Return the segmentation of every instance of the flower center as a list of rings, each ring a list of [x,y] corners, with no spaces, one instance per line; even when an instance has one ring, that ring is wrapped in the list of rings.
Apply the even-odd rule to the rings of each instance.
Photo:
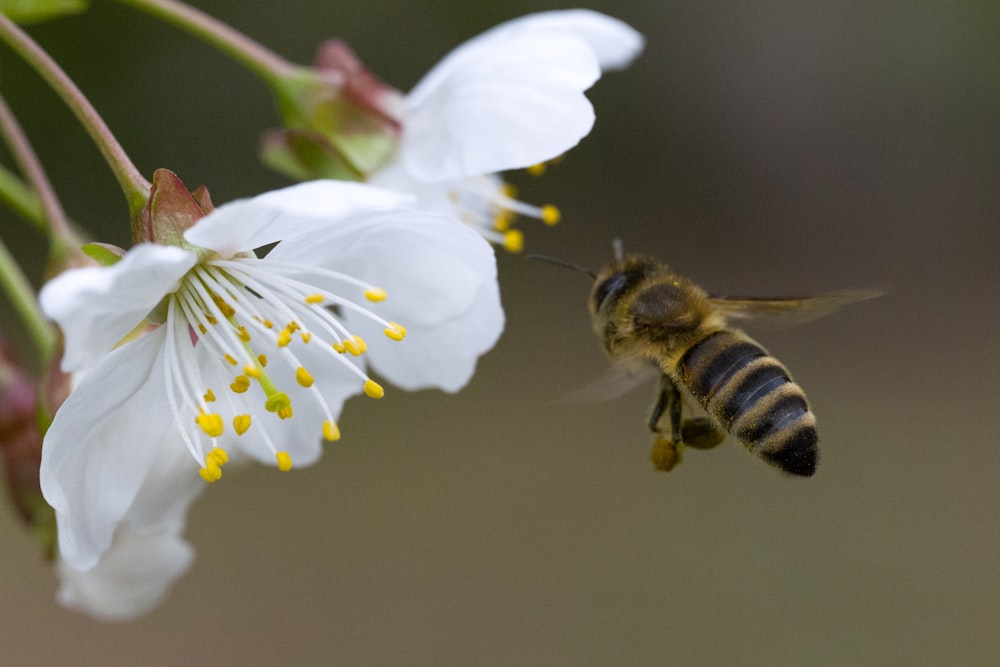
[[[249,258],[210,259],[190,270],[167,305],[166,386],[169,406],[189,450],[201,466],[200,475],[210,483],[220,478],[228,456],[219,443],[230,425],[236,438],[253,430],[276,459],[279,470],[288,471],[293,466],[290,455],[276,446],[272,429],[293,418],[295,405],[304,400],[311,401],[323,416],[322,426],[315,429],[329,442],[341,437],[330,406],[317,386],[313,375],[345,370],[357,377],[366,396],[380,399],[385,391],[348,358],[366,352],[365,341],[350,332],[330,307],[354,311],[383,325],[386,337],[399,342],[407,333],[401,325],[385,320],[359,304],[301,278],[303,267]],[[307,270],[317,282],[337,281],[362,293],[371,302],[383,301],[386,292],[340,273],[318,269]]]

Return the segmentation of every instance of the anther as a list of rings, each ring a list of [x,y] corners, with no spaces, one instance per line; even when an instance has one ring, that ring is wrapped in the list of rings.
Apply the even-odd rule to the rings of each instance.
[[[224,355],[224,359],[231,365],[235,366],[238,364],[237,360],[227,353],[227,354]]]
[[[305,368],[300,366],[296,371],[296,381],[303,387],[307,388],[313,386],[314,380],[309,372]]]
[[[341,435],[339,428],[335,422],[331,420],[326,420],[323,425],[323,435],[326,440],[332,442],[340,439]]]
[[[541,207],[541,218],[544,223],[549,226],[557,224],[561,218],[561,213],[557,207],[553,205],[545,205]]]
[[[234,393],[244,393],[249,389],[250,383],[249,378],[243,375],[238,375],[235,379],[233,383],[231,383],[230,388]]]
[[[290,455],[284,451],[276,452],[276,457],[278,465],[278,469],[283,472],[291,471],[292,467],[292,463]]]
[[[383,289],[375,287],[365,290],[364,294],[367,299],[373,302],[378,302],[382,301],[386,298],[387,294]]]
[[[515,229],[504,232],[503,239],[503,245],[506,250],[513,253],[517,253],[522,251],[524,246],[524,240],[522,231]]]
[[[262,368],[267,366],[267,359],[266,355],[262,353],[262,354],[258,355],[257,358],[258,362]]]
[[[223,422],[220,414],[206,413],[203,412],[194,418],[196,423],[209,437],[219,437],[223,432]]]
[[[277,343],[278,347],[285,347],[289,344],[291,340],[291,335],[292,333],[288,327],[283,328],[277,338]]]
[[[237,329],[237,336],[242,342],[248,342],[252,339],[249,333],[243,325],[240,325]]]
[[[210,387],[203,396],[205,402],[213,402],[217,399]]]
[[[547,168],[547,164],[545,162],[541,162],[530,166],[525,169],[530,175],[537,176],[544,174]]]
[[[251,417],[248,413],[234,416],[233,421],[234,430],[236,431],[237,435],[242,435],[251,427]]]
[[[267,397],[265,404],[265,409],[270,412],[278,413],[283,410],[291,408],[291,401],[287,394],[283,392],[277,392]]]
[[[363,389],[364,393],[370,398],[379,399],[384,396],[384,389],[377,383],[370,379],[368,379],[364,384]]]
[[[305,297],[305,302],[309,304],[317,304],[322,302],[324,298],[322,294],[311,294]]]
[[[391,339],[397,341],[402,341],[406,334],[406,329],[401,325],[394,322],[390,322],[388,327],[384,331],[385,335]]]
[[[260,378],[261,374],[260,368],[253,365],[247,364],[243,366],[243,371],[245,375],[255,379]]]

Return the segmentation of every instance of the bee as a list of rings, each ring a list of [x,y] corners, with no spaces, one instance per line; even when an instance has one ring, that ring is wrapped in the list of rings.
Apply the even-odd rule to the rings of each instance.
[[[815,418],[803,389],[794,381],[787,369],[758,343],[729,322],[761,314],[801,313],[800,319],[812,319],[832,311],[841,304],[877,296],[879,292],[856,292],[806,298],[770,299],[739,299],[712,297],[692,281],[671,271],[664,263],[645,256],[625,256],[616,243],[616,259],[596,275],[588,303],[594,329],[611,359],[627,368],[651,366],[660,373],[659,392],[647,426],[656,436],[651,456],[655,467],[666,472],[680,462],[684,446],[705,450],[719,445],[729,432],[757,457],[789,474],[808,477],[815,473],[818,457],[818,436]],[[692,398],[708,416],[685,417],[685,408]]]

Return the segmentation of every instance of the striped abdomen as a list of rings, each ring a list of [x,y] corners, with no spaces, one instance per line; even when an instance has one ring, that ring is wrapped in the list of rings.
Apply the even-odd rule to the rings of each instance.
[[[686,351],[679,361],[678,371],[684,384],[718,422],[753,452],[767,462],[793,474],[811,476],[815,471],[818,437],[813,416],[802,388],[792,381],[786,369],[757,344],[746,337],[730,331],[718,331],[701,340]]]

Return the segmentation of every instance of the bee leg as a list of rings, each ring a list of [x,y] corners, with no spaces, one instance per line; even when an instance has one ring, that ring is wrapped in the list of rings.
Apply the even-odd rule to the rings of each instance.
[[[662,471],[668,471],[681,462],[681,452],[683,447],[681,423],[681,411],[682,405],[679,391],[671,379],[666,375],[661,375],[659,394],[648,423],[649,429],[657,435],[651,453],[651,459],[655,468]],[[659,424],[665,413],[669,413],[669,438],[663,432]]]
[[[685,445],[698,449],[709,449],[718,445],[724,440],[726,433],[709,419],[705,417],[697,417],[683,421],[681,428],[681,439]]]

